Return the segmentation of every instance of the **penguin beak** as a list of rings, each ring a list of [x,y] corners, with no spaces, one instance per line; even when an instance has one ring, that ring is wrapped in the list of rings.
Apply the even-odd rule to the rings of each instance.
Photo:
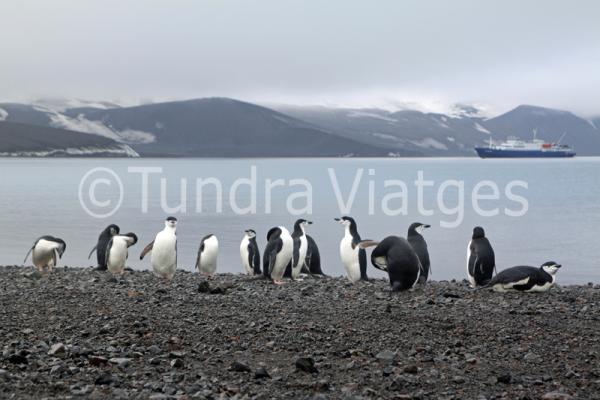
[[[554,267],[558,269],[562,267],[562,265],[558,264],[554,265]]]
[[[432,226],[428,224],[425,224],[424,223],[423,228],[429,228]]]
[[[334,221],[340,222],[342,220],[339,218],[334,218]]]
[[[307,221],[305,222],[309,225],[313,223],[312,221]]]

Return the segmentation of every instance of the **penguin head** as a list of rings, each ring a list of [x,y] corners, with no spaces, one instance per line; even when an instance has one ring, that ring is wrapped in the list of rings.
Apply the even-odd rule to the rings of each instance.
[[[421,233],[426,229],[431,227],[430,225],[421,223],[419,222],[414,222],[416,223],[412,223],[409,228],[409,233],[414,232]]]
[[[478,239],[483,238],[485,237],[485,233],[483,228],[478,226],[474,228],[473,231],[472,239]]]
[[[125,236],[129,238],[128,241],[128,247],[136,244],[138,240],[137,235],[131,232],[125,234],[122,236]]]
[[[541,268],[546,272],[552,275],[556,274],[556,273],[561,267],[561,265],[553,261],[548,261],[541,265]]]
[[[119,234],[120,232],[120,227],[114,224],[110,224],[104,231],[110,234],[110,236],[114,236]]]
[[[165,226],[167,227],[176,228],[177,224],[177,220],[176,218],[171,216],[171,217],[166,218],[165,222]]]
[[[304,219],[299,219],[295,222],[294,226],[295,228],[298,227],[304,230],[304,228],[308,225],[312,224],[312,222]]]
[[[245,230],[245,233],[248,238],[251,239],[256,237],[256,232],[252,229],[249,229]]]
[[[356,226],[356,223],[354,219],[350,217],[346,216],[342,216],[341,218],[334,218],[334,220],[338,222],[344,226],[352,226],[352,225]]]
[[[64,253],[66,249],[66,244],[63,239],[58,238],[54,238],[54,241],[59,244],[58,248],[56,250],[59,256],[59,258],[62,258],[62,256]]]

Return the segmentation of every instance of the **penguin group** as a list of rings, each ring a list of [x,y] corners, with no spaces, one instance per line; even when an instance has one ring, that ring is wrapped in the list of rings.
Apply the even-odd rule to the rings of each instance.
[[[358,231],[358,223],[349,215],[333,219],[344,227],[344,232],[339,247],[340,259],[350,283],[368,282],[367,267],[367,250],[371,247],[370,262],[373,267],[388,274],[391,291],[413,290],[416,286],[426,284],[432,272],[428,246],[423,233],[430,225],[418,222],[412,223],[408,228],[406,238],[394,235],[386,237],[379,241],[362,238]],[[265,237],[267,241],[261,259],[256,230],[245,229],[239,248],[242,268],[247,275],[266,278],[278,285],[284,283],[284,278],[297,281],[308,275],[323,276],[320,254],[316,241],[306,232],[312,222],[305,219],[297,219],[291,232],[284,226],[277,226],[270,229]],[[482,227],[476,226],[473,231],[467,247],[466,269],[469,286],[476,289],[491,288],[495,291],[545,292],[554,285],[557,272],[562,266],[554,261],[547,261],[539,267],[516,266],[497,273],[494,250]],[[139,241],[135,233],[122,234],[118,225],[110,224],[102,231],[88,258],[96,251],[97,269],[121,276],[126,270],[129,249]],[[149,253],[152,270],[155,275],[168,281],[172,281],[177,269],[177,218],[169,217],[164,220],[164,227],[143,250],[140,255],[140,261]],[[66,250],[66,241],[46,234],[37,239],[27,253],[24,264],[30,255],[33,265],[41,272],[52,271]],[[209,278],[216,273],[220,242],[215,234],[209,234],[200,239],[195,266],[199,273]]]

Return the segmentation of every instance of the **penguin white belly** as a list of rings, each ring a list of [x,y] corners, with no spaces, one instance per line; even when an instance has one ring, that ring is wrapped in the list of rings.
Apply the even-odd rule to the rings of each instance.
[[[204,250],[201,255],[199,269],[200,272],[207,275],[214,275],[216,271],[217,267],[218,246],[218,240],[215,236],[211,236],[209,239],[205,240],[204,245]]]
[[[248,248],[249,246],[249,242],[248,238],[245,237],[242,241],[240,245],[240,255],[242,263],[244,267],[245,271],[248,275],[254,275],[253,267],[250,265],[249,260],[249,252]]]
[[[177,257],[176,250],[176,245],[177,239],[174,233],[165,231],[161,231],[156,236],[151,254],[151,263],[154,273],[159,276],[170,279],[174,276],[176,268]]]
[[[466,261],[467,275],[469,283],[471,287],[471,288],[475,288],[476,284],[474,276],[470,274],[469,268],[469,264],[471,256],[471,241],[470,241],[467,248],[467,254]]]
[[[51,270],[55,265],[56,259],[55,249],[57,249],[57,245],[55,242],[42,239],[37,242],[34,248],[32,254],[32,261],[33,265],[39,269],[47,267]]]
[[[359,256],[359,248],[357,245],[353,250],[352,245],[352,236],[346,235],[340,243],[340,254],[341,260],[346,270],[348,278],[352,283],[358,282],[361,278]]]
[[[271,274],[271,278],[276,281],[281,281],[288,265],[292,257],[293,249],[293,240],[290,234],[285,235],[281,235],[282,247],[280,251],[277,255],[275,260],[275,264],[273,270]]]
[[[528,277],[518,281],[502,284],[497,284],[493,286],[494,291],[501,292],[505,292],[509,291],[514,290],[514,286],[518,286],[527,284],[528,283],[530,278]]]
[[[535,285],[530,289],[526,291],[528,292],[544,292],[548,290],[554,285],[556,277],[554,276],[552,276],[552,281],[550,282],[548,282],[542,285]]]
[[[128,257],[128,246],[126,240],[118,237],[113,237],[113,242],[107,258],[107,267],[108,271],[114,274],[121,274],[124,272],[126,261]]]
[[[294,264],[292,267],[292,279],[298,279],[305,261],[308,248],[308,243],[305,235],[300,238],[299,256],[295,266]]]

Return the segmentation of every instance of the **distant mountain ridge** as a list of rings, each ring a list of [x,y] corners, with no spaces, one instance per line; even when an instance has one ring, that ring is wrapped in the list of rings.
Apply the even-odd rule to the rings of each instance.
[[[567,131],[564,142],[573,145],[579,155],[600,155],[600,118],[587,120],[569,112],[528,105],[523,105],[496,117],[485,119],[476,107],[460,104],[450,115],[412,110],[388,111],[374,108],[368,109],[337,108],[317,106],[274,106],[268,107],[227,98],[203,98],[123,107],[106,102],[56,101],[34,104],[0,103],[0,121],[13,122],[52,129],[65,129],[72,132],[81,132],[82,137],[109,139],[113,146],[123,146],[142,156],[175,157],[310,157],[465,156],[475,156],[473,147],[488,144],[490,137],[500,141],[511,135],[528,140],[536,128],[538,138],[556,142]]]

